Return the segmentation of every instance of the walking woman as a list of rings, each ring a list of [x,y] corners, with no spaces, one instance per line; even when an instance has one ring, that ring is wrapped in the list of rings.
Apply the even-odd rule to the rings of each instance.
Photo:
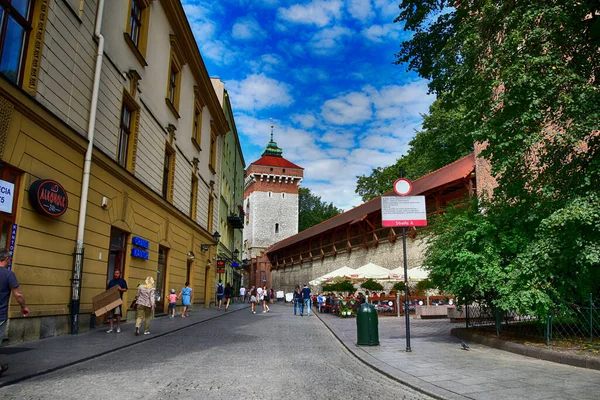
[[[300,290],[299,285],[297,285],[293,294],[294,311],[294,315],[297,315],[297,308],[300,307],[300,312],[302,312],[302,294]]]
[[[256,314],[256,305],[258,301],[257,296],[257,291],[254,287],[251,292],[250,299],[251,307],[253,315],[254,314]]]
[[[232,290],[231,283],[228,282],[224,290],[224,297],[226,302],[225,307],[225,311],[228,311],[232,295]]]
[[[182,318],[184,318],[188,317],[188,308],[191,304],[192,292],[193,288],[189,287],[189,282],[185,282],[185,287],[181,289],[179,296],[182,300],[183,309],[182,314]]]
[[[145,283],[139,286],[136,298],[137,310],[137,316],[135,330],[135,335],[138,336],[140,327],[143,319],[145,320],[144,333],[146,335],[150,334],[149,330],[152,312],[155,306],[155,294],[154,279],[150,276],[146,278]]]
[[[270,296],[270,291],[268,290],[266,284],[263,289],[263,295],[264,293],[263,300],[263,313],[270,312],[269,304]]]

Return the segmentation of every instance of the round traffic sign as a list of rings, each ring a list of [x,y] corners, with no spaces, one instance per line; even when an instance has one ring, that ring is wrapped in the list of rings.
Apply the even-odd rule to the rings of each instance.
[[[412,185],[410,181],[404,178],[399,178],[401,179],[396,180],[394,184],[394,190],[398,195],[402,196],[406,196],[410,193],[412,189]]]

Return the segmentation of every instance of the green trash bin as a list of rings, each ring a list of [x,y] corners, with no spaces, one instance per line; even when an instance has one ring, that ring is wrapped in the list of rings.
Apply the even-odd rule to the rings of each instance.
[[[376,310],[372,304],[363,303],[357,313],[356,324],[357,322],[357,345],[365,345],[372,346],[379,345],[378,330],[378,318]]]

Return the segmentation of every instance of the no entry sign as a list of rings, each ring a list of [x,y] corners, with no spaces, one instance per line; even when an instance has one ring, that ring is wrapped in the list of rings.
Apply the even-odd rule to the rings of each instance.
[[[427,226],[426,214],[425,196],[386,196],[381,198],[382,204],[382,225],[385,227],[402,227],[423,226]]]

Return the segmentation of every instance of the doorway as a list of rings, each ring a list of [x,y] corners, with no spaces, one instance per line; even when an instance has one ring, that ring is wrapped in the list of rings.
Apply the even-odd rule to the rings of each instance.
[[[156,285],[156,301],[155,312],[158,314],[165,312],[165,303],[166,283],[168,248],[159,245],[158,260],[157,274]]]
[[[114,271],[118,269],[121,273],[121,277],[124,277],[124,266],[125,266],[127,238],[128,234],[125,232],[111,226],[109,254],[106,283],[107,283],[114,278]]]

